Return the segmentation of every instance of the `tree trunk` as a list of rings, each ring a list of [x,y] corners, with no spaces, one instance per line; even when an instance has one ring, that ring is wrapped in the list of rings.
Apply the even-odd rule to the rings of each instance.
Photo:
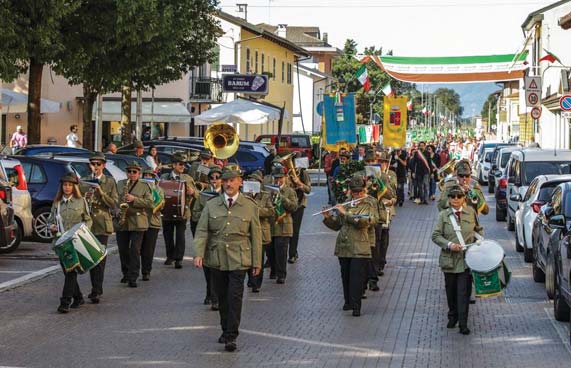
[[[33,58],[30,61],[29,74],[28,97],[27,115],[28,119],[28,144],[37,144],[41,143],[41,112],[40,108],[41,104],[41,93],[43,65]]]
[[[84,107],[83,108],[83,147],[90,150],[93,150],[93,108],[95,101],[97,97],[97,93],[94,93],[92,89],[89,85],[85,84],[83,86]]]
[[[128,84],[122,87],[121,111],[122,141],[124,145],[132,143],[131,115],[131,106],[132,90],[132,86],[130,82]]]

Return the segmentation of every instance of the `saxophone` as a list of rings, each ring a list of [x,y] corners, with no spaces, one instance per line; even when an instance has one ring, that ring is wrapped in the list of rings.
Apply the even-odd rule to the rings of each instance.
[[[131,184],[131,180],[127,180],[127,181],[123,189],[122,197],[123,201],[119,206],[119,222],[118,222],[120,226],[124,226],[126,224],[127,220],[127,212],[129,207],[129,203],[125,202],[125,198],[126,196],[129,192]]]

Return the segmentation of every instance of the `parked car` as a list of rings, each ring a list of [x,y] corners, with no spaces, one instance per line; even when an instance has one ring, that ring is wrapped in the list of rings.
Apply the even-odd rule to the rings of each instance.
[[[74,171],[76,172],[78,177],[83,177],[91,175],[92,171],[89,165],[89,158],[83,157],[72,156],[64,155],[55,155],[52,159],[59,160],[69,162]],[[116,182],[120,180],[127,179],[125,171],[118,168],[112,160],[107,160],[105,168],[103,172],[105,175],[113,177]]]
[[[54,237],[48,227],[48,221],[52,203],[58,190],[59,180],[65,173],[71,172],[76,173],[69,162],[40,157],[30,156],[14,156],[21,162],[25,174],[29,192],[32,199],[32,211],[33,217],[32,236],[35,241],[44,242],[48,242]]]
[[[490,170],[488,174],[488,193],[494,193],[498,179],[506,166],[509,160],[511,152],[521,148],[512,144],[511,146],[496,146],[492,154],[491,165]],[[500,175],[496,175],[496,173],[500,173]]]
[[[555,250],[555,279],[556,283],[554,297],[554,316],[557,321],[570,321],[571,293],[571,233],[569,229],[571,219],[563,215],[553,215],[550,220],[550,227],[557,228],[563,233],[563,237],[558,244],[558,249]],[[571,213],[571,198],[565,198],[565,208],[563,212],[567,214]],[[569,192],[565,191],[565,197],[571,196]]]
[[[474,161],[479,161],[482,157],[483,154],[486,149],[494,149],[495,147],[502,146],[510,145],[510,143],[503,142],[499,141],[495,141],[491,140],[492,141],[486,141],[480,142],[478,148],[474,154]]]
[[[131,162],[135,161],[141,166],[143,170],[147,169],[149,167],[145,159],[137,156],[124,154],[118,154],[104,153],[105,156],[108,162],[112,161],[114,166],[125,172],[126,168]],[[61,159],[65,157],[81,157],[87,159],[93,155],[93,152],[87,151],[89,152],[73,153],[45,153],[38,156],[44,157],[55,158]]]
[[[515,217],[515,212],[518,207],[518,202],[515,202],[510,199],[514,194],[519,194],[523,197],[529,185],[533,179],[539,175],[552,174],[567,174],[571,173],[571,150],[546,150],[534,148],[521,149],[511,152],[510,162],[507,173],[508,182],[507,191],[508,204],[507,211],[507,216],[508,230],[514,231]]]
[[[515,216],[515,247],[518,252],[524,252],[524,260],[531,263],[533,259],[533,248],[532,235],[533,225],[541,207],[549,201],[550,201],[553,191],[558,184],[571,181],[571,175],[538,175],[531,183],[523,198],[522,199],[519,193],[513,195],[511,199],[515,202],[519,202],[519,207],[516,211]]]
[[[496,221],[505,221],[507,214],[507,195],[506,197],[507,189],[507,166],[502,173],[498,172],[496,173],[498,182],[495,188],[495,192],[496,208],[495,213]]]
[[[32,225],[33,221],[32,210],[31,196],[28,190],[27,183],[23,167],[20,161],[12,158],[6,157],[0,157],[0,179],[9,183],[12,187],[12,204],[14,209],[15,225],[15,236],[12,242],[5,250],[7,252],[17,249],[23,239],[32,236]]]
[[[571,183],[566,182],[558,185],[554,190],[552,196],[551,201],[543,206],[536,221],[540,222],[538,225],[538,236],[537,241],[533,250],[533,277],[536,282],[540,282],[545,281],[545,286],[548,297],[553,298],[555,294],[556,284],[556,263],[557,255],[556,253],[559,249],[559,243],[566,233],[571,220],[571,211],[567,211],[571,206]]]
[[[22,156],[33,156],[41,154],[50,153],[93,153],[87,149],[81,148],[77,148],[60,145],[46,145],[38,144],[36,145],[29,145],[16,151],[13,155]],[[9,155],[12,153],[2,152],[5,154]]]
[[[490,170],[491,166],[491,159],[493,152],[493,148],[488,148],[490,149],[485,149],[483,154],[480,159],[476,165],[476,171],[477,179],[480,185],[485,185],[488,181],[488,174]]]
[[[278,135],[260,135],[254,140],[257,142],[276,147],[278,156],[293,152],[300,152],[302,156],[300,157],[308,157],[311,163],[313,159],[313,150],[310,136],[302,134],[281,134],[279,145],[277,142]]]
[[[0,253],[5,253],[11,251],[11,246],[16,236],[16,224],[14,216],[14,210],[12,206],[12,187],[8,182],[0,180]]]

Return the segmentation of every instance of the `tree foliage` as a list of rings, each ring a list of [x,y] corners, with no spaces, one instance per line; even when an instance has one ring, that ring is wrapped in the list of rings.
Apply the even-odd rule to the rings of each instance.
[[[461,116],[463,112],[463,108],[461,104],[461,100],[460,96],[457,92],[452,89],[446,88],[439,88],[434,91],[433,95],[436,100],[440,102],[448,111],[455,115]]]
[[[495,124],[496,124],[497,104],[497,96],[494,92],[494,94],[490,94],[487,99],[483,105],[481,112],[482,118],[487,120],[489,122],[488,126],[490,127]]]

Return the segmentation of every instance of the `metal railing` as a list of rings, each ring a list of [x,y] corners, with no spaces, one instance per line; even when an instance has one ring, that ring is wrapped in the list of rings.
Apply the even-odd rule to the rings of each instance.
[[[190,94],[190,100],[193,101],[199,100],[200,101],[218,102],[222,102],[222,80],[218,78],[196,77],[191,77]]]

